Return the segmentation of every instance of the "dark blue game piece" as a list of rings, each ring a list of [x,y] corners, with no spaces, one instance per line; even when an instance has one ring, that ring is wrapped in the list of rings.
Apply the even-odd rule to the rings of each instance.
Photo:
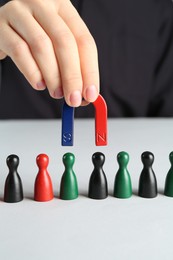
[[[62,146],[73,146],[73,140],[74,118],[74,107],[69,107],[65,101],[64,102],[62,113]]]

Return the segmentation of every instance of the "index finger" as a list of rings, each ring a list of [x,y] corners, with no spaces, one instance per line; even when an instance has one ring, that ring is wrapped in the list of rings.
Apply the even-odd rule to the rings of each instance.
[[[88,102],[94,102],[98,96],[99,92],[99,78],[98,57],[97,48],[94,40],[87,27],[83,21],[80,17],[76,10],[69,1],[63,1],[58,11],[59,14],[65,22],[70,29],[74,36],[78,47],[80,61],[82,77],[83,79],[83,95],[84,99]]]

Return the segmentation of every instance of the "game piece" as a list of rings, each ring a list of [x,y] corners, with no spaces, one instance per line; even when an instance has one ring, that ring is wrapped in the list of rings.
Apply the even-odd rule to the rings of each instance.
[[[52,200],[54,196],[53,193],[53,188],[51,179],[47,169],[49,162],[49,157],[45,154],[41,154],[37,156],[36,160],[39,170],[35,180],[34,191],[34,200],[36,201],[43,202]]]
[[[4,201],[9,203],[13,203],[18,202],[23,200],[23,191],[22,182],[17,170],[19,163],[19,157],[16,155],[13,154],[8,156],[6,161],[9,169],[9,173],[7,177],[5,182],[4,193]]]
[[[62,142],[62,146],[73,146],[73,141],[74,123],[74,107],[69,107],[65,101],[64,102],[62,113]]]
[[[142,152],[141,159],[142,161],[144,166],[140,176],[139,183],[139,187],[138,194],[140,197],[149,198],[153,198],[157,196],[157,182],[154,171],[153,172],[152,165],[154,161],[154,155],[150,152],[144,152],[143,154]]]
[[[104,99],[100,94],[93,104],[95,108],[95,140],[96,146],[103,146],[107,145],[107,107],[106,103]]]
[[[117,156],[117,160],[119,165],[119,168],[115,178],[114,187],[114,197],[121,198],[127,198],[131,197],[132,193],[132,187],[130,175],[127,169],[127,165],[129,161],[129,157],[128,153],[124,152],[119,152]]]
[[[169,159],[171,164],[171,167],[168,172],[166,178],[165,182],[164,195],[171,197],[173,197],[173,153],[172,151],[169,155]]]
[[[105,161],[105,155],[100,152],[95,152],[92,157],[92,161],[94,165],[94,169],[91,175],[89,182],[89,186],[88,197],[94,199],[104,199],[108,196],[108,192],[107,181],[106,176],[102,168]]]
[[[67,200],[72,200],[77,198],[78,196],[78,186],[76,176],[73,170],[73,166],[75,161],[75,157],[74,154],[70,153],[66,153],[63,157],[63,161],[65,168],[65,170],[61,179],[60,190],[60,199]]]

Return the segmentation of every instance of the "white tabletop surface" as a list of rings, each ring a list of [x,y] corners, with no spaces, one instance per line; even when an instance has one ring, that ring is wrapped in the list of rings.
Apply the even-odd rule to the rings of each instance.
[[[116,260],[133,259],[137,260],[150,259],[173,260],[173,199],[163,195],[164,184],[166,175],[170,167],[169,154],[173,149],[173,119],[119,119],[109,120],[108,125],[109,133],[108,140],[109,144],[105,147],[96,147],[94,137],[94,120],[75,120],[75,138],[73,147],[61,147],[61,121],[0,121],[0,253],[0,259],[5,260],[55,260]],[[17,154],[21,160],[18,170],[22,180],[25,198],[22,202],[11,204],[3,202],[3,196],[4,184],[8,171],[6,163],[6,157],[11,154]],[[89,178],[93,169],[91,158],[95,151],[104,152],[106,160],[103,168],[108,179],[109,191],[109,197],[104,200],[92,200],[87,197]],[[33,186],[38,170],[35,160],[39,153],[46,153],[50,160],[48,170],[53,182],[55,197],[52,201],[39,203],[33,200]],[[147,150],[153,152],[155,156],[153,167],[158,183],[159,195],[153,199],[144,199],[137,196],[139,176],[142,170],[141,153]],[[61,177],[65,168],[62,162],[62,155],[67,152],[73,152],[76,158],[74,168],[78,181],[80,197],[72,201],[63,201],[58,198]],[[118,169],[116,157],[119,151],[129,152],[130,158],[128,169],[131,176],[134,195],[129,199],[117,199],[112,196],[115,175]]]

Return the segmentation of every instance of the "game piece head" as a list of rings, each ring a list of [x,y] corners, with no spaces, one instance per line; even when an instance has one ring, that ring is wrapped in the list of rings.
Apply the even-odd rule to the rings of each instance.
[[[47,168],[49,161],[49,157],[45,154],[39,154],[36,159],[37,164],[39,168]]]
[[[17,168],[19,164],[19,157],[17,155],[11,154],[13,155],[9,155],[7,158],[6,163],[7,161],[7,165],[11,171],[12,170],[18,169]]]
[[[63,155],[63,162],[65,166],[67,166],[72,167],[74,163],[75,159],[75,158],[74,154],[70,153],[67,153]]]
[[[96,168],[101,167],[102,167],[105,161],[105,155],[104,154],[100,152],[97,152],[93,154],[92,157],[92,161],[94,165]]]
[[[172,151],[169,155],[169,159],[172,166],[173,164],[173,153]]]
[[[143,152],[141,156],[141,159],[144,165],[144,166],[148,167],[152,166],[152,165],[154,161],[154,156],[151,152],[147,151],[145,152]]]
[[[129,161],[129,154],[123,151],[119,153],[118,152],[117,159],[117,160],[120,166],[125,166],[123,167],[127,166],[127,165]]]

